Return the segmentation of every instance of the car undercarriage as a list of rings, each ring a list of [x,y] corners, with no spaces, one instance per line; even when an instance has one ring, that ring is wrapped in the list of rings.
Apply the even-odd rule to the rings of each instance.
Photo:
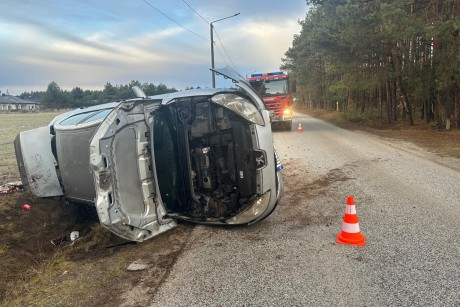
[[[177,214],[183,218],[198,221],[208,221],[223,222],[242,211],[251,203],[251,198],[256,197],[256,165],[254,156],[262,152],[253,150],[253,134],[249,123],[236,116],[226,109],[208,100],[201,101],[179,101],[168,105],[156,111],[154,124],[154,146],[157,174],[162,200],[168,213],[172,215]]]

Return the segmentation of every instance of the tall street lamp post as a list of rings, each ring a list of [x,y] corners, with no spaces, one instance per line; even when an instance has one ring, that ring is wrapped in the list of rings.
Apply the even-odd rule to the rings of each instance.
[[[216,20],[210,23],[210,29],[211,47],[211,65],[212,69],[214,69],[214,50],[213,31],[213,23],[239,15],[241,13],[235,13],[237,14]],[[212,88],[215,88],[215,74],[214,70],[212,70]]]

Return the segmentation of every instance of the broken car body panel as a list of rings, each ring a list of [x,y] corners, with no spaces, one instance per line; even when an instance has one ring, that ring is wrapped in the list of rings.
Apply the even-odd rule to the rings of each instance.
[[[36,129],[20,132],[15,139],[14,144],[20,175],[23,185],[35,195],[39,197],[44,197],[59,196],[63,194],[55,168],[53,155],[51,150],[50,141],[50,134],[49,127],[42,127]]]

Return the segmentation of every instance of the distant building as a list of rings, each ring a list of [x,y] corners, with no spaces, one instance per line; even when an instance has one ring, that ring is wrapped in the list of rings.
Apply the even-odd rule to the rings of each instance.
[[[36,110],[40,108],[40,103],[38,102],[30,101],[22,99],[18,97],[4,94],[0,96],[0,111],[18,111],[25,110],[29,111]]]

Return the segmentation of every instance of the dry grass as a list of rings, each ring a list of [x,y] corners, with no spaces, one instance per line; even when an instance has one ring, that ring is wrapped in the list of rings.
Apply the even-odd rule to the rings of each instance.
[[[460,130],[440,131],[436,129],[434,124],[427,124],[420,120],[415,120],[414,125],[410,126],[406,121],[400,121],[390,124],[384,120],[370,119],[351,113],[345,113],[332,111],[305,109],[301,109],[300,112],[307,114],[313,117],[319,118],[332,123],[343,128],[364,131],[383,137],[396,139],[411,142],[431,152],[444,156],[460,158]]]
[[[19,180],[19,176],[16,161],[14,150],[14,139],[19,132],[45,126],[56,116],[63,112],[31,112],[29,113],[0,113],[0,157],[2,157],[2,162],[0,165],[0,185],[9,182]]]

